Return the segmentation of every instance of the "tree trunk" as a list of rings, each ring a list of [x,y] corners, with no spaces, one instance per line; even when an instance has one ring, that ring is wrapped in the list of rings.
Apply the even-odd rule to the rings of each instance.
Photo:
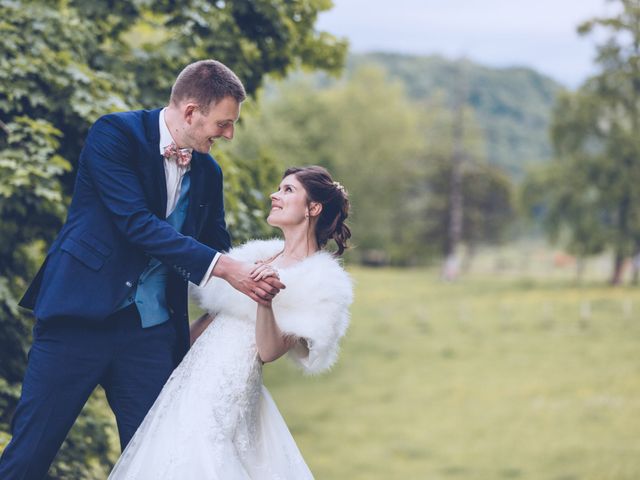
[[[445,262],[442,275],[445,280],[454,280],[459,276],[460,262],[458,250],[462,236],[463,222],[463,200],[462,185],[464,154],[464,108],[466,101],[466,93],[464,73],[460,70],[459,77],[459,87],[455,101],[455,108],[452,127],[452,136],[453,144],[452,148],[448,223],[448,231],[445,249]]]
[[[630,200],[630,196],[629,192],[626,192],[619,204],[618,211],[618,230],[617,234],[619,235],[614,257],[614,265],[612,277],[610,283],[611,285],[616,286],[621,284],[624,266],[625,256],[624,247],[622,246],[629,236],[628,219]],[[628,159],[625,159],[624,166],[628,168]]]
[[[631,285],[637,286],[639,281],[640,273],[640,244],[636,243],[636,246],[632,262],[632,274]]]
[[[619,249],[615,254],[614,259],[614,263],[613,274],[610,283],[613,286],[617,286],[621,284],[624,267],[625,256]]]

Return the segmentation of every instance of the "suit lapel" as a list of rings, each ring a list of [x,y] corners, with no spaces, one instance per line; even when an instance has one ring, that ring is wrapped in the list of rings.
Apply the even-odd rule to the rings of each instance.
[[[164,167],[164,159],[159,150],[160,137],[159,128],[159,116],[161,109],[149,111],[146,117],[145,126],[145,132],[147,140],[147,154],[149,171],[143,172],[147,189],[150,199],[150,206],[153,213],[158,217],[162,219],[166,219],[167,193],[166,179]]]
[[[202,158],[200,158],[200,154],[194,151],[191,163],[190,177],[189,204],[185,221],[183,227],[182,234],[195,237],[197,233],[196,230],[200,206],[200,201],[203,197],[205,176],[202,173]]]
[[[152,168],[154,180],[154,191],[153,189],[154,196],[153,201],[154,207],[154,212],[160,219],[166,219],[167,199],[167,187],[164,166],[164,158],[158,151],[152,158]],[[155,148],[159,148],[157,143]]]

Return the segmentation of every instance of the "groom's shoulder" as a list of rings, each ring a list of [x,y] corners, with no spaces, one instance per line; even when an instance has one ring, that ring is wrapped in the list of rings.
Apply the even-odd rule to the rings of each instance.
[[[95,124],[103,122],[110,122],[123,125],[134,126],[143,126],[144,124],[155,120],[157,123],[160,109],[156,109],[154,110],[135,110],[115,112],[111,112],[103,115],[96,120]]]
[[[131,141],[135,142],[145,138],[152,134],[149,132],[158,131],[157,127],[160,109],[154,110],[136,110],[108,113],[98,118],[92,126],[89,133],[89,137],[93,137],[105,135],[125,141]]]
[[[204,154],[198,153],[201,159],[201,162],[205,169],[209,170],[209,173],[213,174],[217,177],[222,176],[222,169],[220,165],[212,155],[208,153]]]

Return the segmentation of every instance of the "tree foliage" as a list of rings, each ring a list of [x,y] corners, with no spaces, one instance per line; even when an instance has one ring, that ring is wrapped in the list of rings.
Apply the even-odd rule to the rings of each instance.
[[[493,245],[503,243],[507,237],[509,225],[515,217],[513,184],[507,174],[500,168],[486,164],[468,165],[463,171],[462,180],[462,195],[464,204],[461,241],[472,253],[480,245]],[[438,253],[442,254],[445,250],[447,241],[446,234],[449,220],[449,181],[451,174],[451,164],[448,159],[432,158],[432,171],[427,180],[427,199],[422,210],[425,225],[422,237],[430,243]]]
[[[279,183],[282,172],[277,163],[274,159],[265,154],[259,154],[255,157],[245,157],[223,150],[217,157],[225,173],[226,222],[231,235],[233,245],[237,245],[256,238],[268,238],[277,234],[265,221],[269,207],[269,194]]]
[[[637,187],[640,181],[640,140],[638,133],[640,126],[640,8],[639,2],[620,0],[620,12],[611,18],[595,18],[579,26],[580,34],[588,34],[599,28],[608,34],[607,40],[597,46],[597,60],[601,71],[586,81],[577,92],[562,95],[554,112],[552,135],[557,161],[547,172],[538,172],[532,180],[532,185],[546,193],[547,200],[543,202],[548,230],[553,236],[563,229],[570,248],[577,253],[588,255],[609,248],[615,253],[611,284],[620,283],[625,257],[640,250],[640,192]],[[539,178],[551,179],[544,185],[540,185]]]

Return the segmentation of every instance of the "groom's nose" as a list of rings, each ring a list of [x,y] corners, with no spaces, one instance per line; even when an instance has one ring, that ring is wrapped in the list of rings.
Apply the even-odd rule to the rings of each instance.
[[[228,140],[232,140],[234,135],[234,127],[236,127],[232,124],[223,129],[223,131],[222,136]]]

